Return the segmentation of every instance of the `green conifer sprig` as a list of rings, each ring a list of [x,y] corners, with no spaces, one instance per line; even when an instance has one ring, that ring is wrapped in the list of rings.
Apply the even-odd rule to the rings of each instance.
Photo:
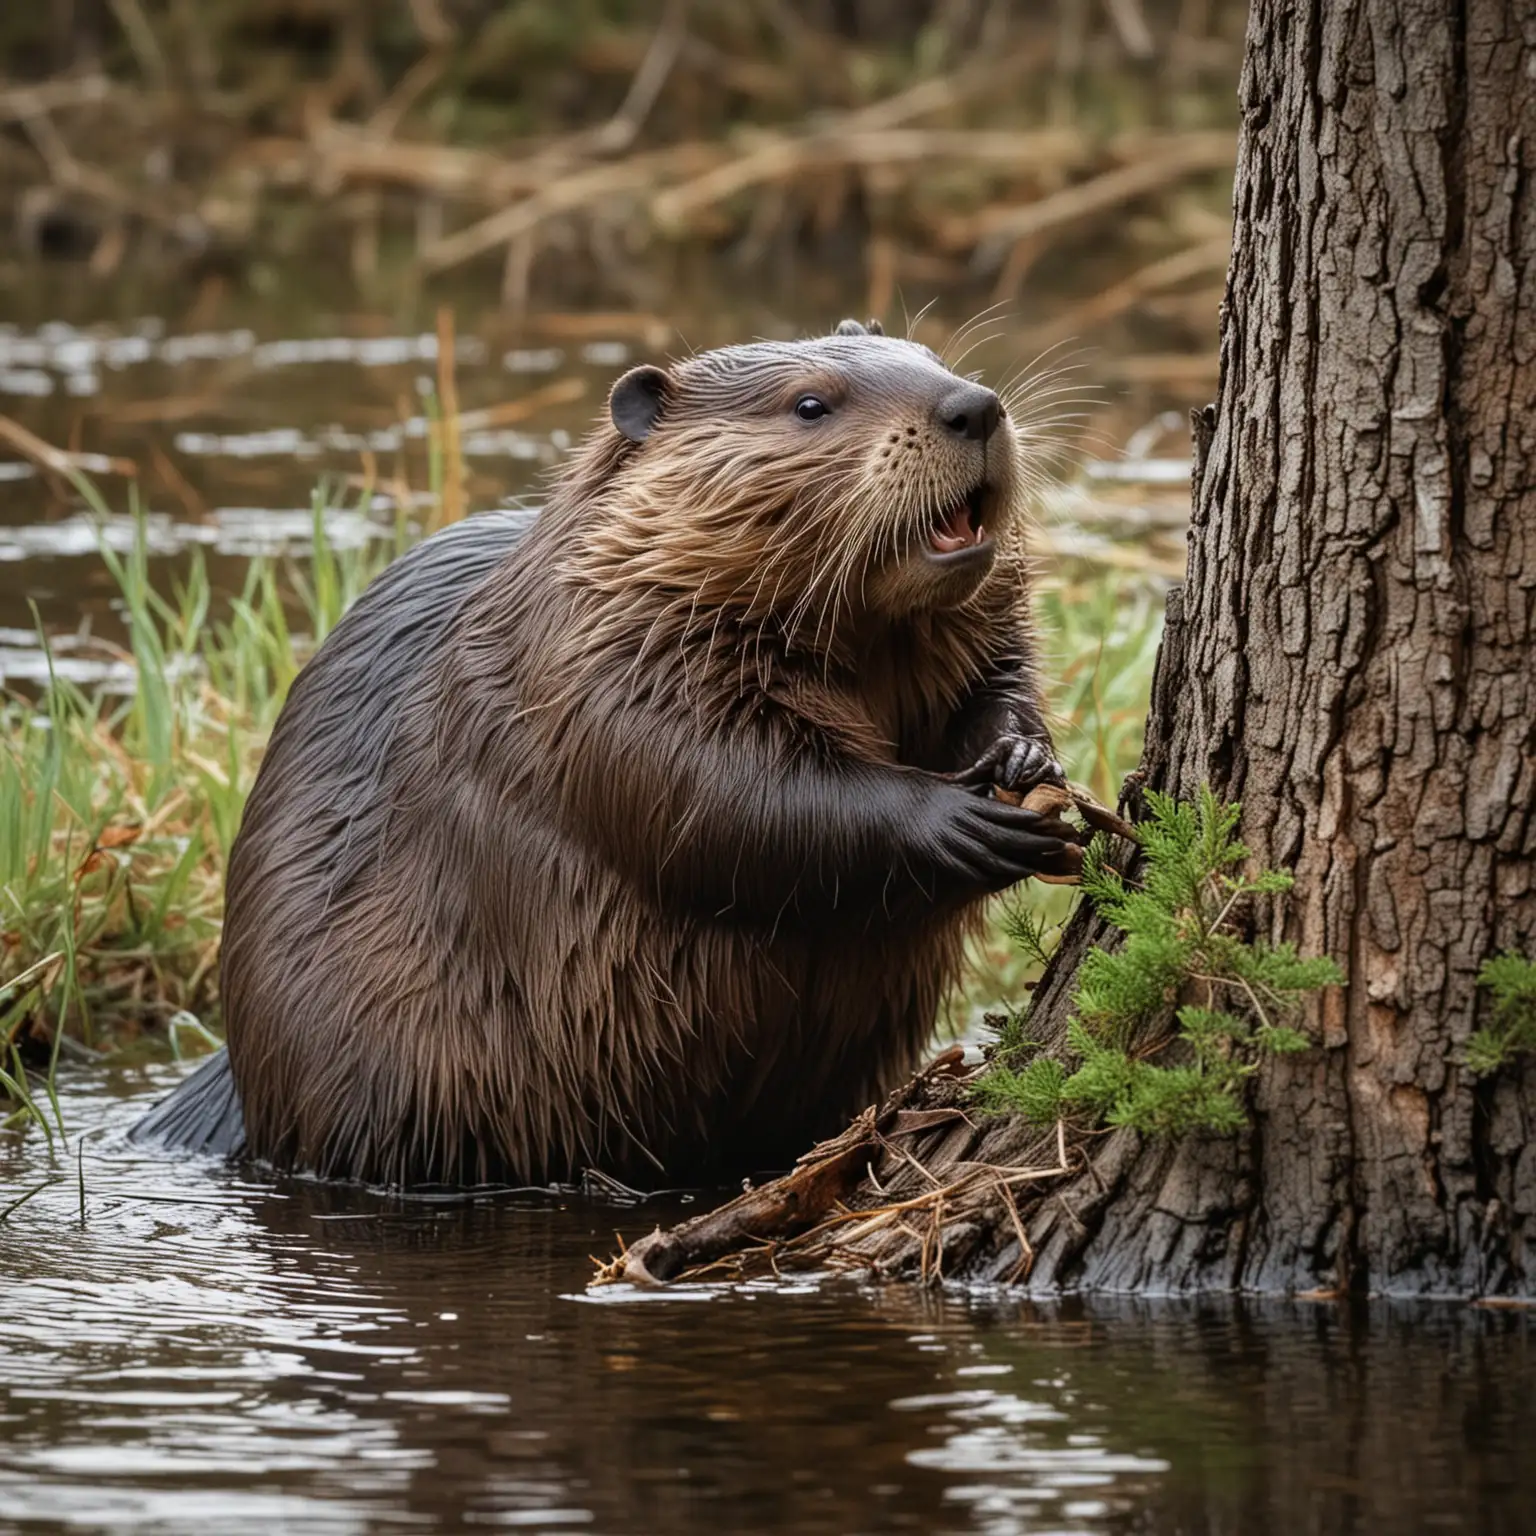
[[[1027,1016],[1014,1015],[994,1048],[991,1067],[974,1086],[979,1107],[1048,1123],[1063,1115],[1160,1134],[1234,1131],[1246,1123],[1241,1090],[1266,1055],[1306,1050],[1310,1041],[1291,1021],[1306,994],[1343,980],[1337,964],[1325,957],[1301,957],[1290,944],[1272,945],[1244,937],[1237,921],[1253,896],[1288,892],[1293,878],[1281,871],[1238,874],[1250,851],[1236,836],[1241,807],[1222,803],[1205,787],[1191,804],[1149,792],[1150,819],[1137,830],[1145,857],[1142,882],[1132,886],[1106,861],[1107,843],[1096,838],[1087,852],[1081,887],[1101,914],[1126,936],[1118,950],[1090,950],[1079,969],[1065,1049],[1057,1058],[1027,1039]],[[1151,1060],[1177,1041],[1177,1060],[1166,1064]],[[1019,922],[1020,937],[1038,942],[1035,932]]]
[[[1475,1074],[1483,1075],[1494,1072],[1509,1064],[1517,1054],[1536,1049],[1536,963],[1511,951],[1486,960],[1478,974],[1478,982],[1492,992],[1492,1018],[1490,1024],[1469,1037],[1466,1050],[1467,1064]]]

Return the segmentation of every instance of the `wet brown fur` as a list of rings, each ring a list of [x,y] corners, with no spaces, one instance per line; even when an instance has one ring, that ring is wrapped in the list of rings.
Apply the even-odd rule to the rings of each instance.
[[[946,436],[934,420],[935,398],[957,381],[924,347],[858,335],[708,352],[668,369],[656,428],[641,443],[600,422],[525,533],[473,519],[392,570],[338,629],[298,681],[254,789],[230,868],[222,973],[229,1048],[248,1152],[279,1165],[380,1182],[540,1180],[595,1168],[648,1186],[783,1164],[910,1070],[930,1033],[991,880],[946,886],[903,841],[950,789],[932,775],[967,765],[1007,718],[1039,730],[1024,600],[1021,440],[1006,420],[985,445]],[[942,595],[913,563],[935,510],[971,487],[986,476],[998,558],[973,590]],[[910,794],[913,808],[864,826],[870,796]],[[800,422],[793,402],[809,391],[833,405],[826,423]]]

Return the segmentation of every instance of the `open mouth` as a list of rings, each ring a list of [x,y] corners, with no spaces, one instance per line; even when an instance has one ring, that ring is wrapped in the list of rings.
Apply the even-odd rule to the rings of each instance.
[[[984,525],[984,488],[978,486],[962,499],[937,513],[929,529],[928,541],[931,552],[939,556],[949,556],[968,550],[983,548],[991,543]]]

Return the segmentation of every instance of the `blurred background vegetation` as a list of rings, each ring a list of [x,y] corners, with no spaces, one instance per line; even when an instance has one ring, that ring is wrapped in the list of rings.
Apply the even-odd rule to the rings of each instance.
[[[667,311],[678,272],[723,260],[776,295],[830,267],[841,295],[885,315],[901,290],[1015,302],[1042,264],[1080,289],[1125,278],[1136,255],[1180,253],[1174,269],[1142,275],[1140,294],[1219,270],[1224,206],[1167,196],[1192,180],[1229,178],[1244,5],[1224,0],[415,0],[52,0],[6,6],[0,20],[0,189],[14,212],[3,232],[8,258],[73,258],[102,280],[134,268],[278,283],[285,260],[337,260],[364,294],[379,297],[470,266],[498,281],[507,306],[627,304]]]
[[[629,360],[746,338],[823,331],[843,313],[878,316],[994,379],[1031,375],[1056,444],[1035,535],[1037,619],[1057,737],[1072,774],[1107,802],[1137,757],[1165,590],[1180,575],[1188,501],[1187,412],[1214,392],[1245,5],[1229,0],[37,0],[0,6],[0,1083],[20,1118],[42,1123],[59,1059],[194,1041],[219,1019],[216,958],[224,861],[266,736],[295,668],[384,559],[440,523],[538,488],[598,412],[608,381]],[[956,1026],[1023,996],[1036,965],[998,930],[977,947],[975,981],[950,1012]],[[1060,920],[1068,895],[1027,889],[1033,925]]]

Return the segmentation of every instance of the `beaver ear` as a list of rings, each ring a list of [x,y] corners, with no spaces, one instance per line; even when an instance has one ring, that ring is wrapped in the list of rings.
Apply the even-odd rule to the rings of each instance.
[[[868,335],[865,327],[855,320],[850,318],[845,318],[838,323],[833,334],[840,337]]]
[[[671,388],[671,381],[665,370],[651,365],[642,365],[628,371],[614,385],[608,398],[612,423],[625,438],[637,443],[645,440],[655,426]]]

